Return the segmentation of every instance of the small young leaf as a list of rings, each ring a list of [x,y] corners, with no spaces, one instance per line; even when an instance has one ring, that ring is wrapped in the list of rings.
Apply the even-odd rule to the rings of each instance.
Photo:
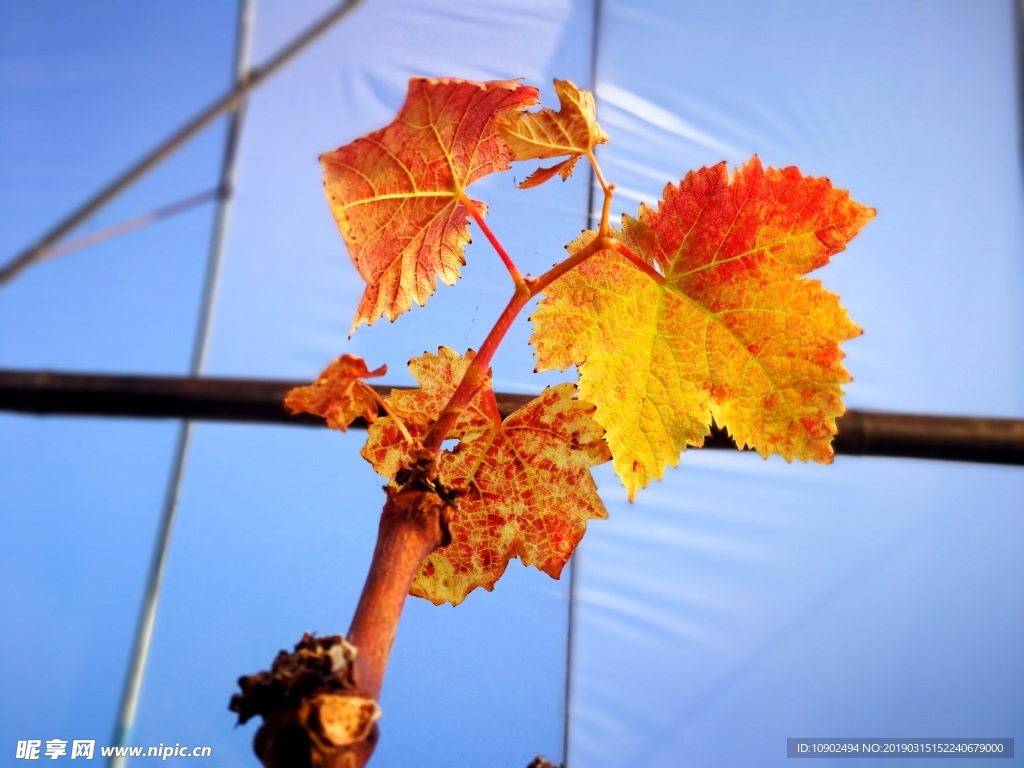
[[[442,452],[439,463],[440,478],[449,485],[466,489],[450,527],[453,542],[428,557],[410,592],[439,604],[446,601],[457,604],[479,585],[491,590],[504,571],[510,558],[517,557],[556,578],[584,533],[587,519],[607,517],[589,468],[610,459],[601,428],[592,419],[593,406],[573,399],[575,388],[571,383],[550,387],[501,423],[489,377],[461,415],[449,435],[460,440],[454,450]],[[448,400],[473,357],[472,350],[464,357],[443,346],[436,355],[427,354],[410,362],[409,368],[422,387],[417,390],[394,390],[387,402],[416,438],[425,434]],[[380,475],[393,479],[405,455],[403,439],[390,417],[381,419],[372,425],[363,454]]]
[[[536,104],[538,96],[536,88],[519,85],[517,80],[484,82],[412,78],[404,106],[391,124],[321,157],[327,198],[353,261],[367,286],[352,326],[352,332],[363,322],[371,324],[384,315],[392,321],[415,302],[422,306],[436,288],[436,277],[451,286],[459,276],[465,244],[470,241],[467,206],[461,201],[467,186],[492,172],[509,170],[512,153],[497,135],[494,117]],[[487,211],[484,203],[473,201],[482,216]]]
[[[523,181],[516,185],[520,188],[524,189],[536,187],[557,175],[561,176],[563,181],[567,180],[572,175],[575,165],[579,159],[579,156],[573,156],[550,167],[537,169],[532,173]]]
[[[666,278],[662,286],[615,251],[601,251],[549,286],[534,316],[533,342],[541,370],[579,365],[581,398],[598,406],[594,417],[606,430],[615,468],[631,496],[676,463],[687,444],[701,446],[712,419],[728,429],[740,447],[752,446],[763,456],[776,452],[785,458],[831,462],[835,419],[845,411],[840,384],[849,381],[838,344],[861,333],[832,294],[802,275],[829,262],[874,214],[825,180],[802,176],[796,168],[764,170],[756,156],[729,179],[724,163],[689,174],[679,186],[667,185],[657,211],[642,205],[638,219],[623,217],[622,241]],[[595,236],[589,231],[568,248],[575,253]]]
[[[306,412],[325,417],[328,427],[343,431],[361,415],[369,424],[378,416],[378,405],[373,395],[360,383],[361,379],[383,376],[387,370],[386,365],[370,372],[364,360],[354,355],[344,354],[329,365],[313,384],[292,389],[287,394],[284,403],[291,413]]]
[[[560,111],[556,111],[546,108],[537,113],[505,114],[496,120],[501,137],[511,149],[516,160],[545,159],[570,155],[569,159],[549,168],[540,168],[519,185],[522,189],[536,186],[559,174],[563,180],[568,179],[578,158],[591,151],[597,144],[607,142],[608,138],[596,121],[596,109],[592,94],[575,86],[570,80],[556,80],[554,84],[560,103]]]

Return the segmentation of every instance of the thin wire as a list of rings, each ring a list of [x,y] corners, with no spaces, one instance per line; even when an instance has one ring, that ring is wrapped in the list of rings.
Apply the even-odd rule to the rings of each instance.
[[[274,73],[284,64],[358,6],[364,0],[344,0],[281,49],[262,66],[247,70],[246,76],[229,91],[210,105],[140,160],[109,183],[43,235],[39,240],[16,256],[0,270],[0,286],[8,282],[25,269],[40,260],[40,254],[50,248],[169,156],[225,112],[236,108],[248,93]]]
[[[172,468],[166,492],[157,536],[152,557],[114,735],[114,746],[125,746],[130,743],[155,622],[163,576],[182,486],[183,475],[192,433],[192,422],[187,420],[179,424]],[[235,170],[246,99],[238,100],[229,112],[221,168],[219,188],[222,192],[217,207],[210,243],[201,306],[193,343],[189,374],[198,377],[204,368],[209,342],[213,309],[219,285],[224,250],[234,195]],[[240,0],[233,77],[237,84],[243,84],[248,76],[256,0]],[[120,768],[126,764],[126,758],[114,756],[109,763],[110,768]]]
[[[38,255],[38,260],[48,260],[81,250],[149,225],[207,203],[218,199],[222,193],[218,187],[188,197],[141,215],[103,229],[86,236],[44,250]]]
[[[570,724],[573,673],[574,643],[577,606],[576,595],[578,553],[569,560],[569,593],[564,712],[563,747],[563,768],[569,767],[570,738],[571,729]],[[589,83],[592,91],[596,91],[598,68],[598,51],[601,27],[602,0],[593,0],[593,11],[591,37]],[[588,197],[585,227],[590,229],[596,216],[595,212],[597,180],[593,165],[588,164]]]

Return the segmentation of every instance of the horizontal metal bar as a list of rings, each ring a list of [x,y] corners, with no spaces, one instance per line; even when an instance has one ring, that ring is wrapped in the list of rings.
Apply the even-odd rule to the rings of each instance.
[[[288,415],[281,402],[290,388],[309,383],[300,381],[82,374],[0,370],[0,410],[32,414],[168,418],[253,423],[322,426],[324,420],[308,414]],[[850,410],[839,421],[834,447],[837,454],[931,459],[1024,466],[1024,420],[920,415]],[[533,398],[529,395],[496,393],[499,409],[503,418]],[[735,448],[725,431],[715,428],[704,445],[710,448]],[[381,385],[374,388],[385,397],[393,387]],[[366,428],[361,419],[353,426]]]

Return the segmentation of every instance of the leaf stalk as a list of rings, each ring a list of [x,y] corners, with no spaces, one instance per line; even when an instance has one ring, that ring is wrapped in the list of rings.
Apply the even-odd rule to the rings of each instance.
[[[384,398],[382,398],[375,388],[360,380],[356,382],[360,386],[369,393],[378,404],[395,423],[402,435],[405,442],[408,447],[412,447],[415,443],[403,421],[391,408]]]
[[[650,265],[631,250],[625,243],[615,238],[610,238],[610,242],[609,247],[627,258],[634,266],[653,280],[659,285],[666,285],[667,279]]]
[[[599,225],[598,233],[602,237],[608,237],[610,234],[610,209],[615,187],[615,184],[609,184],[605,179],[595,156],[592,150],[588,150],[587,156],[593,170],[596,178],[602,189],[604,196],[601,219]]]
[[[465,205],[471,216],[485,235],[503,262],[516,286],[523,284],[524,280],[523,276],[514,262],[492,231],[486,223],[483,216],[472,201],[463,191],[459,195],[460,202]]]

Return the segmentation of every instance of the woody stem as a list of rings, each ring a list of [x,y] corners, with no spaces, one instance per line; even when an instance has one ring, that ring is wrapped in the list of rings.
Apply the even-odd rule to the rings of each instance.
[[[390,491],[382,514],[376,547],[368,576],[348,634],[349,639],[360,651],[355,661],[358,686],[363,695],[378,698],[406,596],[424,560],[444,542],[451,507],[435,493],[414,486]],[[521,310],[546,287],[601,250],[619,251],[638,268],[660,283],[666,280],[617,238],[599,235],[581,249],[537,278],[521,278],[511,298],[485,339],[444,409],[423,440],[422,449],[436,457],[444,440],[461,412],[475,395],[486,378],[493,355]],[[607,187],[605,210],[612,188]]]
[[[447,519],[450,514],[447,504],[428,491],[399,489],[390,491],[382,513],[376,546],[368,575],[348,633],[348,639],[359,650],[355,662],[356,680],[362,694],[374,699],[379,699],[384,674],[406,598],[413,581],[424,560],[444,542]]]
[[[374,698],[378,697],[405,598],[422,563],[444,540],[444,527],[451,510],[432,493],[414,489],[401,489],[390,493],[382,515],[376,548],[367,579],[349,631],[349,640],[360,650],[355,663],[361,692]],[[469,203],[470,212],[495,246],[516,282],[515,291],[470,364],[444,409],[423,440],[422,447],[427,453],[438,454],[442,443],[461,412],[475,395],[486,378],[493,355],[521,310],[545,287],[601,249],[613,247],[613,238],[599,237],[576,253],[536,279],[524,279]]]
[[[426,558],[446,540],[448,522],[453,510],[438,494],[411,482],[402,488],[390,490],[381,518],[376,547],[367,578],[347,637],[359,650],[355,665],[357,684],[362,695],[379,699],[384,675],[406,597],[415,577]],[[537,278],[524,277],[484,221],[482,216],[470,199],[461,193],[460,199],[499,255],[515,283],[514,293],[486,337],[445,407],[422,441],[419,459],[438,456],[443,442],[459,416],[485,381],[495,352],[522,309],[546,287],[601,250],[617,250],[642,271],[663,284],[664,278],[610,233],[609,214],[614,187],[606,182],[592,153],[587,153],[604,194],[602,217],[598,233],[588,244]],[[395,418],[409,444],[413,442],[399,419]],[[372,749],[358,764],[363,765]],[[395,417],[385,402],[385,410]]]

